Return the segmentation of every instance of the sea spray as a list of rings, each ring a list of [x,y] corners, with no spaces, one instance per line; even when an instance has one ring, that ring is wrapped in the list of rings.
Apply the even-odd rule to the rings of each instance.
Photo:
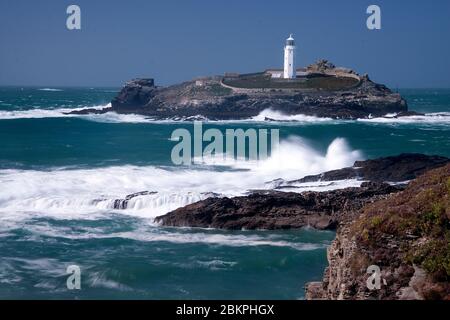
[[[171,157],[172,163],[176,165],[189,165],[194,163],[194,160],[202,162],[204,158],[226,159],[240,159],[244,161],[248,159],[249,161],[266,160],[270,154],[275,153],[279,145],[279,129],[261,129],[249,128],[245,130],[241,128],[235,129],[226,129],[225,134],[220,130],[216,128],[210,128],[203,132],[203,124],[199,121],[194,121],[193,126],[193,137],[187,128],[178,128],[174,130],[171,135],[171,140],[179,142],[172,148]],[[206,141],[208,143],[205,147]]]
[[[363,158],[361,152],[352,150],[344,139],[338,137],[329,145],[326,152],[322,153],[311,146],[301,137],[291,137],[281,142],[279,148],[266,160],[251,162],[238,159],[225,163],[222,169],[218,171],[214,160],[210,163],[207,158],[201,165],[173,168],[165,168],[153,166],[134,166],[128,165],[107,167],[92,169],[68,169],[62,168],[42,171],[36,170],[20,170],[14,169],[0,170],[0,178],[3,187],[0,193],[0,211],[3,216],[20,212],[41,212],[41,215],[49,215],[62,219],[72,217],[89,218],[94,212],[105,212],[113,210],[115,199],[122,199],[130,194],[143,191],[155,191],[155,193],[131,199],[123,213],[146,217],[154,217],[209,196],[213,193],[222,196],[235,196],[244,194],[249,190],[267,188],[266,182],[279,178],[288,180],[295,179],[308,175],[352,165],[354,161]]]

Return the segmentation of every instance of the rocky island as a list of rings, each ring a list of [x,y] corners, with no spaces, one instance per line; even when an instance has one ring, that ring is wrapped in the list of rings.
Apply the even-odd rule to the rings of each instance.
[[[78,114],[116,112],[122,114],[139,114],[154,119],[188,119],[232,120],[252,118],[268,108],[289,115],[300,114],[337,119],[349,119],[379,117],[393,112],[399,116],[412,114],[408,110],[406,101],[399,94],[395,93],[385,86],[371,81],[367,75],[360,75],[350,69],[340,68],[325,60],[320,61],[305,68],[296,69],[298,76],[293,79],[276,78],[276,74],[280,71],[272,70],[249,74],[236,74],[228,73],[222,76],[216,76],[197,79],[166,87],[156,86],[154,79],[135,79],[128,82],[111,102],[111,106],[101,109],[88,109],[72,111],[71,114]]]
[[[249,190],[243,195],[231,198],[212,192],[203,195],[202,200],[185,206],[155,218],[155,222],[164,227],[194,227],[236,230],[268,230],[310,227],[321,230],[336,230],[336,237],[327,251],[328,264],[322,281],[307,283],[306,288],[306,299],[450,299],[450,158],[417,154],[401,154],[394,156],[355,162],[353,166],[287,181],[282,179],[267,182],[265,190]],[[373,82],[368,75],[361,75],[350,69],[338,67],[323,59],[305,68],[294,69],[293,56],[294,43],[291,35],[285,45],[285,70],[272,69],[250,74],[227,73],[223,75],[201,78],[165,87],[156,86],[154,79],[135,79],[127,82],[108,108],[73,110],[72,114],[102,113],[137,114],[156,120],[233,120],[252,119],[267,109],[287,115],[304,115],[337,119],[356,119],[389,116],[399,117],[419,114],[408,110],[407,101],[384,85]],[[142,197],[157,194],[157,190],[143,190],[114,200],[114,210],[125,210],[132,201]],[[372,291],[367,285],[367,268],[374,265],[381,270],[382,287]],[[329,191],[301,191],[310,184],[321,183],[331,187]],[[340,182],[351,179],[358,181],[357,187],[332,188]]]

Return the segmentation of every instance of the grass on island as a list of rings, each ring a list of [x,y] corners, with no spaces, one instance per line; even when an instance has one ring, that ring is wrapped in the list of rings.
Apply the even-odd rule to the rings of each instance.
[[[253,74],[248,76],[244,75],[233,78],[224,78],[222,82],[226,85],[237,88],[256,89],[295,89],[302,90],[310,89],[332,91],[345,90],[357,86],[360,82],[356,79],[348,77],[324,76],[319,76],[307,78],[299,78],[291,80],[281,79],[274,79],[268,74],[261,73],[259,74]]]
[[[233,89],[227,88],[218,83],[209,83],[201,86],[193,86],[188,89],[188,94],[192,96],[200,96],[204,95],[211,96],[226,96],[231,94]]]

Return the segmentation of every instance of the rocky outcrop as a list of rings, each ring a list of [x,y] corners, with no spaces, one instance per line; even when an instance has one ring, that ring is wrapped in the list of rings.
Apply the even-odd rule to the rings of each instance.
[[[351,217],[353,211],[358,211],[366,202],[374,201],[394,192],[398,192],[401,188],[382,183],[363,183],[361,187],[323,192],[309,192],[299,193],[275,191],[257,192],[245,196],[230,198],[211,198],[191,204],[156,218],[155,221],[165,226],[218,228],[225,229],[283,229],[300,228],[306,226],[311,226],[317,229],[334,229],[342,219]]]
[[[328,71],[329,70],[335,70],[336,68],[336,66],[332,63],[325,59],[319,59],[316,63],[310,64],[312,65],[307,66],[306,70],[311,73],[323,73]],[[347,70],[347,72],[355,73],[351,70]]]
[[[404,186],[391,186],[383,181],[402,182],[413,179],[426,171],[449,163],[450,159],[438,156],[430,156],[419,154],[403,154],[396,156],[363,161],[356,161],[353,167],[328,172],[315,176],[309,176],[299,180],[290,181],[278,180],[270,183],[275,190],[263,191],[256,191],[247,196],[230,198],[224,197],[212,197],[175,210],[163,216],[157,217],[156,221],[166,226],[177,226],[204,227],[230,229],[280,229],[299,228],[308,225],[318,229],[334,229],[341,222],[352,218],[354,213],[367,203],[372,202],[404,188]],[[352,178],[371,181],[362,183],[361,187],[351,188],[322,192],[307,191],[302,193],[276,191],[286,187],[292,188],[298,183],[322,180],[339,180]]]
[[[391,156],[362,161],[356,161],[353,166],[326,172],[316,175],[306,176],[300,179],[290,181],[286,181],[279,179],[271,183],[278,189],[295,186],[300,183],[322,181],[334,181],[352,179],[358,179],[367,181],[402,182],[414,179],[428,170],[442,166],[450,162],[449,158],[435,155],[431,156],[422,154],[410,153],[406,153],[395,156]]]
[[[125,110],[129,109],[133,110],[136,106],[148,104],[155,96],[157,94],[157,90],[154,84],[154,79],[135,79],[126,83],[126,84],[111,104],[116,105],[116,101],[119,102],[120,100],[121,109]]]
[[[167,87],[155,87],[153,79],[136,79],[128,82],[122,89],[118,95],[111,103],[111,107],[100,110],[94,109],[85,109],[71,112],[72,114],[103,113],[111,111],[119,113],[135,113],[158,119],[174,118],[179,119],[195,117],[199,116],[217,120],[226,119],[243,119],[255,116],[267,108],[289,114],[302,114],[343,119],[366,118],[370,116],[382,116],[388,113],[396,113],[407,112],[407,103],[399,94],[393,92],[384,85],[374,83],[367,77],[360,77],[352,73],[346,72],[350,76],[358,78],[357,85],[344,90],[335,90],[320,87],[320,81],[314,80],[315,87],[310,87],[306,85],[304,89],[288,89],[264,88],[244,90],[231,88],[223,83],[223,77],[212,77],[195,80]],[[329,69],[332,65],[328,63],[322,63],[317,65],[314,72],[326,77],[335,79],[334,83],[339,82],[344,69],[333,69],[336,74],[329,76]]]
[[[450,299],[450,164],[443,167],[429,171],[409,184],[406,189],[387,198],[367,205],[356,214],[355,219],[343,222],[337,233],[336,238],[328,250],[327,255],[329,263],[322,282],[309,283],[306,287],[306,298],[312,299]],[[379,270],[380,285],[376,287],[367,285],[368,277],[367,268],[375,264]]]

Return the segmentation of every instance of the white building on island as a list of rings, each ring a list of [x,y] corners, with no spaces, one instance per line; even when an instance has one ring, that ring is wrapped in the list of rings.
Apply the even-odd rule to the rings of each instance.
[[[291,33],[288,39],[287,37],[284,49],[284,69],[268,69],[264,72],[270,74],[271,78],[282,79],[294,79],[298,77],[304,77],[307,73],[304,68],[296,68],[295,58],[295,54],[296,48],[294,39]]]
[[[288,79],[292,79],[296,77],[295,60],[295,44],[293,36],[292,37],[292,33],[287,40],[284,49],[284,71],[283,78]]]

